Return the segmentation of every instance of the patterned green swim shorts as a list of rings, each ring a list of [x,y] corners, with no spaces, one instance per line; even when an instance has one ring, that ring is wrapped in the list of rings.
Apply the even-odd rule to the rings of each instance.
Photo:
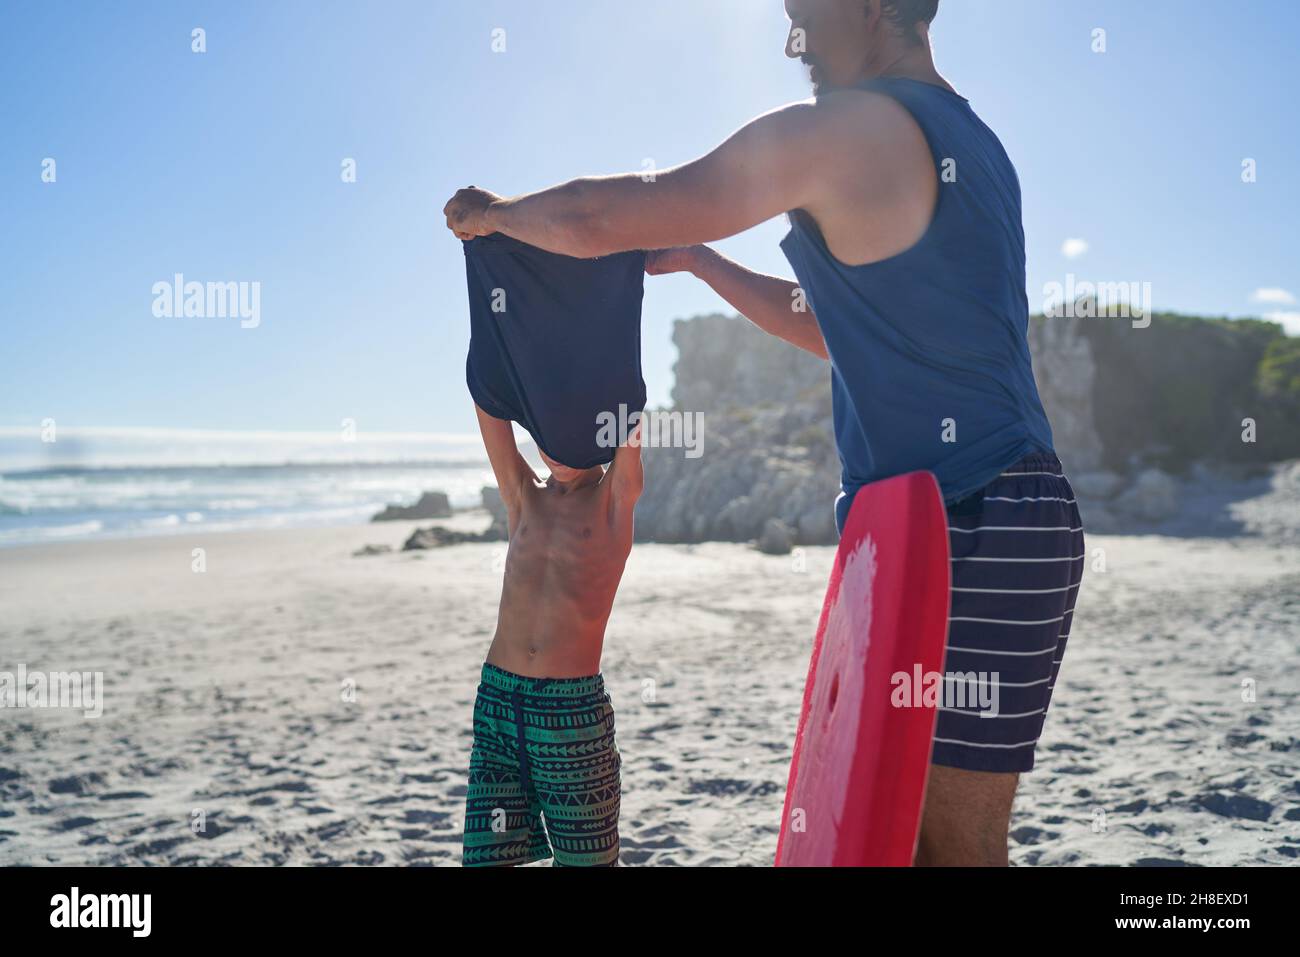
[[[484,664],[473,715],[474,740],[469,767],[462,862],[466,866],[518,865],[553,857],[556,866],[611,866],[617,864],[621,761],[615,744],[612,706],[600,675],[578,678],[528,678]]]

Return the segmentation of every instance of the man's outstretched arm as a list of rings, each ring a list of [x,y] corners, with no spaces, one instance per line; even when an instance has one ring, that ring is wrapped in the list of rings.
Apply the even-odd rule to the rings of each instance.
[[[532,194],[507,199],[473,188],[460,191],[445,207],[449,227],[462,238],[499,232],[552,252],[586,258],[637,249],[657,249],[715,241],[737,233],[814,200],[819,184],[812,156],[828,134],[826,112],[813,102],[795,103],[754,119],[702,158],[664,171],[581,178]]]
[[[476,187],[459,190],[444,207],[447,226],[462,240],[498,232],[552,252],[586,258],[639,249],[654,250],[713,242],[736,234],[793,209],[806,210],[827,233],[828,228],[846,242],[847,263],[876,261],[912,246],[921,235],[915,221],[922,212],[927,225],[934,209],[937,184],[926,139],[907,109],[886,95],[859,90],[841,91],[774,110],[749,122],[711,152],[689,163],[662,171],[581,178],[525,196],[506,198]]]

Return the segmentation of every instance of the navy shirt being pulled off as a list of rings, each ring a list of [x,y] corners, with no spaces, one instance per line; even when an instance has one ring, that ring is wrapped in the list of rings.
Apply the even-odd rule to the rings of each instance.
[[[476,404],[492,417],[520,422],[541,450],[557,462],[580,470],[609,462],[647,400],[639,353],[645,253],[630,252],[593,259],[580,259],[551,253],[498,233],[464,242],[472,335],[466,365],[467,386]]]
[[[859,266],[847,266],[831,254],[813,218],[800,209],[790,213],[792,228],[781,244],[821,328],[832,364],[833,413],[844,489],[835,507],[841,531],[855,492],[865,484],[920,469],[935,473],[947,504],[971,495],[1030,452],[1052,452],[1052,434],[1034,381],[1028,345],[1025,248],[1018,177],[999,141],[961,96],[937,86],[907,79],[879,79],[860,87],[892,97],[910,112],[927,139],[939,179],[938,199],[929,228],[917,245],[885,261]]]

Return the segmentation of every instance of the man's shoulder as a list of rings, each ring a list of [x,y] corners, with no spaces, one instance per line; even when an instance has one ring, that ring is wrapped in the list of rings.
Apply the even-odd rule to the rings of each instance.
[[[803,162],[810,162],[824,174],[830,172],[825,164],[847,164],[855,171],[863,169],[864,160],[879,172],[895,165],[900,172],[923,165],[929,154],[927,140],[919,123],[902,103],[885,93],[868,89],[846,89],[822,94],[814,98],[789,104],[772,111],[762,117],[769,139],[798,154]]]
[[[887,135],[892,129],[916,124],[907,109],[892,97],[877,91],[862,89],[847,89],[821,94],[815,97],[781,105],[757,117],[752,125],[772,135],[784,138],[816,137],[821,138],[848,134],[865,135]]]
[[[896,143],[902,134],[921,129],[909,109],[896,98],[878,90],[852,88],[825,93],[810,101],[812,122],[827,136],[862,142]]]

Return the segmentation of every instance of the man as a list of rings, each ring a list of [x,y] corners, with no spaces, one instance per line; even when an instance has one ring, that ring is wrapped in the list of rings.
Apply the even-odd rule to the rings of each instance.
[[[1026,338],[1025,253],[1018,178],[999,141],[934,67],[928,34],[939,0],[786,0],[791,27],[786,53],[809,64],[816,97],[760,115],[704,157],[643,181],[639,173],[577,180],[530,195],[507,199],[474,187],[457,193],[445,208],[448,226],[462,239],[497,231],[556,252],[587,258],[635,248],[652,249],[647,272],[691,271],[762,329],[831,361],[836,440],[842,464],[841,529],[856,490],[869,482],[921,468],[934,471],[949,509],[953,586],[946,669],[996,695],[997,714],[947,704],[939,716],[916,863],[947,865],[1005,865],[1011,807],[1021,771],[1029,771],[1063,653],[1082,567],[1082,531],[1074,496],[1052,449],[1051,433],[1034,383]],[[793,228],[782,244],[800,283],[758,275],[699,245],[734,234],[787,211]]]
[[[621,761],[615,744],[613,711],[599,671],[605,628],[632,543],[634,507],[643,487],[638,430],[616,451],[610,468],[572,469],[541,454],[551,473],[543,483],[517,450],[511,423],[491,416],[476,406],[480,429],[507,513],[509,544],[496,629],[483,669],[474,707],[474,739],[469,768],[463,856],[465,866],[525,864],[551,857],[562,866],[611,866],[617,864]]]

